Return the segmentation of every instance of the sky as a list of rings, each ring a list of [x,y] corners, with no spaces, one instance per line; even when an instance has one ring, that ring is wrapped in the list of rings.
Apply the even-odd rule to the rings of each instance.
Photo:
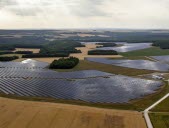
[[[169,0],[0,0],[0,29],[45,29],[80,28],[124,28],[139,29],[137,28],[144,29],[169,29]]]

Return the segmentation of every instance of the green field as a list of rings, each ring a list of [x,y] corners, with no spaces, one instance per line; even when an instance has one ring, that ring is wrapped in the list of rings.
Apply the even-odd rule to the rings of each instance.
[[[154,108],[150,111],[161,112],[169,112],[169,97],[164,100]]]
[[[169,128],[169,112],[168,114],[158,113],[151,113],[150,116],[152,123],[154,127],[155,128]]]
[[[169,55],[169,49],[164,49],[166,50],[162,49],[158,48],[160,47],[151,47],[151,48],[140,50],[134,51],[123,53],[118,53],[121,55],[125,57],[136,56],[152,56],[165,55]]]

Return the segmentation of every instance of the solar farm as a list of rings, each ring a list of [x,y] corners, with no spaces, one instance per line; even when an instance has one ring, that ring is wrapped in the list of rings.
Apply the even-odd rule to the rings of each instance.
[[[114,42],[117,44],[123,44],[123,46],[118,47],[120,46],[116,47],[109,47],[97,48],[97,50],[114,50],[118,52],[126,52],[138,50],[144,49],[152,47],[152,45],[151,47],[152,43],[138,43],[140,44],[136,43],[122,43],[124,42],[120,43],[122,42],[116,42],[118,43]]]
[[[86,60],[99,63],[114,65],[122,67],[130,68],[139,69],[151,70],[158,71],[163,71],[161,72],[169,71],[169,65],[165,63],[160,62],[156,62],[148,60],[137,60],[121,59],[116,59],[118,60],[114,59],[100,58],[86,58]]]
[[[33,97],[40,97],[60,99],[69,100],[78,100],[87,102],[98,103],[126,103],[133,99],[141,98],[149,94],[155,93],[157,89],[159,89],[162,83],[158,81],[148,80],[137,78],[127,77],[129,76],[117,75],[108,73],[95,70],[89,70],[70,72],[58,72],[46,69],[47,63],[30,60],[26,60],[22,62],[7,62],[5,63],[1,62],[0,77],[0,91],[8,95],[28,96]]]
[[[165,62],[168,63],[169,63],[169,56],[167,55],[165,56],[153,56],[151,57],[157,60],[165,63]]]
[[[169,45],[166,45],[163,41],[159,43],[156,39],[169,36],[165,34],[158,37],[156,30],[153,38],[150,31],[146,34],[141,31],[133,33],[127,32],[123,35],[121,31],[116,33],[104,30],[100,31],[96,30],[91,32],[88,31],[79,33],[75,31],[50,31],[43,32],[40,30],[36,32],[24,30],[18,34],[24,34],[21,36],[16,36],[17,31],[7,32],[6,34],[0,33],[0,54],[0,128],[77,128],[152,128],[156,128],[156,126],[168,127],[168,117],[165,112],[168,111],[168,99],[164,100],[169,94],[169,86],[168,82],[169,76]],[[62,34],[66,35],[70,34],[72,37],[64,38],[60,38]],[[158,119],[163,121],[163,125],[158,123]],[[155,106],[162,111],[154,110]],[[80,33],[85,37],[77,37]],[[159,104],[163,99],[162,106]],[[103,34],[103,38],[98,36]],[[164,116],[160,113],[163,112]],[[36,38],[31,38],[36,36]]]

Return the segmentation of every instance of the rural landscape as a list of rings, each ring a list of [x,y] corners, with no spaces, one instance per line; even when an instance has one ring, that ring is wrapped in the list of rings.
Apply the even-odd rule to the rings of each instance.
[[[0,97],[0,127],[5,128],[34,128],[38,127],[45,128],[66,128],[76,128],[80,127],[89,128],[141,128],[151,127],[158,128],[168,128],[169,124],[168,103],[169,85],[168,86],[169,73],[169,30],[130,30],[126,31],[102,30],[24,30],[1,30],[0,33]]]
[[[169,0],[68,0],[0,0],[0,128],[169,128],[169,21]]]

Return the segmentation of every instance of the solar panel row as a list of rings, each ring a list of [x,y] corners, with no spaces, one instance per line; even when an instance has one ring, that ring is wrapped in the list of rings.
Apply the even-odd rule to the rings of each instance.
[[[15,69],[1,68],[0,71],[0,78],[42,78],[59,79],[81,79],[93,77],[101,77],[112,76],[113,74],[103,72],[95,70],[86,70],[82,71],[68,72],[60,72],[60,73],[50,70],[45,69],[37,70],[31,70],[33,71],[25,70]]]
[[[50,63],[41,62],[29,59],[21,62],[0,62],[0,68],[15,68],[20,69],[18,68],[31,69],[44,68],[48,66],[49,64]]]
[[[169,63],[169,55],[164,55],[166,56],[150,56],[153,58],[162,62],[164,62]]]

